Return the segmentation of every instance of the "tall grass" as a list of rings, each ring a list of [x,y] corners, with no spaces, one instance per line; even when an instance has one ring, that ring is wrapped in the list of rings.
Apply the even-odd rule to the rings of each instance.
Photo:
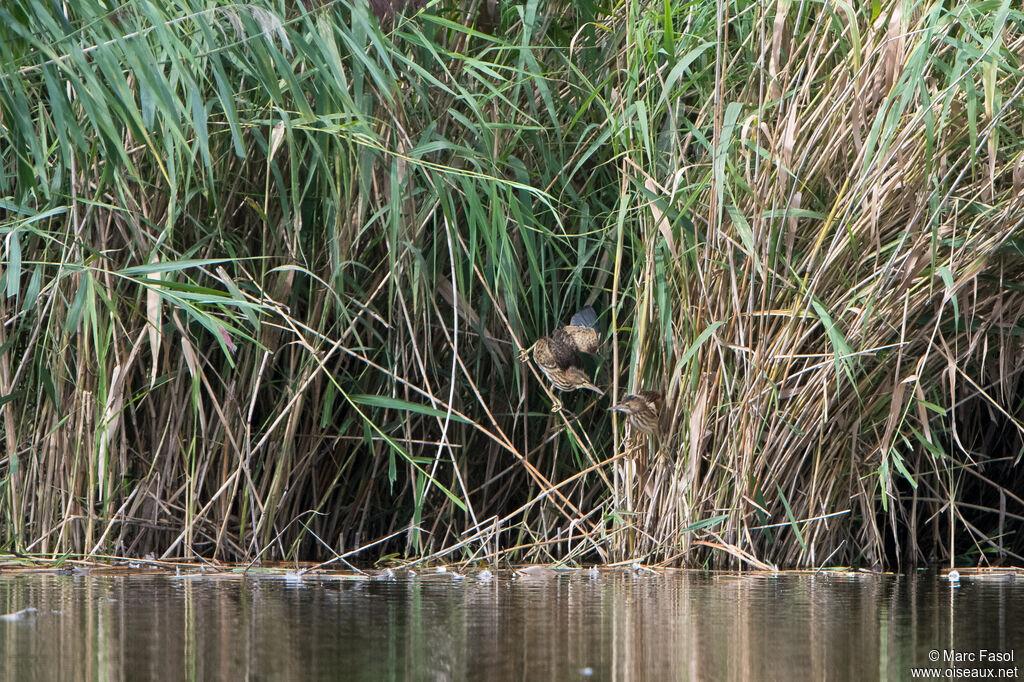
[[[1021,352],[1023,16],[1008,2],[945,3],[663,2],[502,4],[496,17],[489,3],[436,4],[379,22],[364,2],[228,4],[213,0],[51,3],[23,0],[0,8],[0,234],[4,238],[0,340],[2,546],[25,553],[369,561],[392,555],[498,561],[658,561],[696,565],[911,564],[930,559],[976,561],[1020,555]],[[540,375],[517,354],[588,303],[600,310],[606,352],[588,368],[614,397],[641,388],[666,392],[671,429],[651,444],[627,445],[604,399],[568,393],[558,413]]]

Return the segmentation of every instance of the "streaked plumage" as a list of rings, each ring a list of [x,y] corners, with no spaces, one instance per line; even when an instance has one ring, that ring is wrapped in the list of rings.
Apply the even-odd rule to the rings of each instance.
[[[581,369],[575,366],[571,366],[566,369],[555,368],[550,370],[541,369],[552,383],[553,387],[561,391],[572,391],[582,389],[588,389],[603,395],[604,391],[591,383],[586,373]]]
[[[537,364],[546,374],[553,369],[565,369],[576,364],[576,354],[572,346],[558,336],[557,332],[550,337],[543,337],[537,341],[534,347],[534,359]]]
[[[577,352],[592,354],[597,351],[598,345],[597,315],[592,307],[586,306],[575,314],[568,325],[561,329],[556,331],[556,334],[562,333],[570,339]]]
[[[555,330],[550,336],[542,337],[533,346],[533,360],[558,391],[571,391],[584,388],[603,394],[603,391],[590,382],[589,377],[578,365],[578,352],[591,353],[596,351],[598,346],[597,317],[593,309],[589,305],[574,315],[570,324]]]
[[[659,431],[661,417],[664,410],[664,399],[661,394],[653,391],[642,391],[637,394],[626,394],[620,403],[614,405],[608,409],[627,414],[626,420],[632,432],[636,433],[655,434]]]

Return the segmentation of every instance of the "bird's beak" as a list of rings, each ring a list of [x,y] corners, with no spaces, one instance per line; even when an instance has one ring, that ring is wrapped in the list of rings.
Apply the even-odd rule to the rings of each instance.
[[[620,404],[616,404],[608,408],[608,411],[614,411],[618,412],[627,413],[628,409],[624,406]]]
[[[594,385],[590,383],[582,384],[582,387],[596,392],[600,395],[604,396],[604,391]]]

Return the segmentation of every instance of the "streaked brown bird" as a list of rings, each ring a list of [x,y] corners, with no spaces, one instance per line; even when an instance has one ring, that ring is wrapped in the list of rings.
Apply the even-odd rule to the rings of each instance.
[[[569,345],[573,346],[577,352],[592,354],[597,351],[598,345],[597,315],[591,306],[586,306],[576,313],[571,319],[570,324],[556,331],[553,336],[560,339],[567,338]]]
[[[661,419],[664,409],[664,397],[660,393],[652,391],[642,391],[637,394],[626,394],[621,401],[608,409],[626,414],[626,421],[633,434],[655,434],[659,432]]]
[[[583,389],[588,389],[603,395],[604,391],[591,383],[585,371],[576,366],[570,366],[564,369],[557,367],[546,368],[541,365],[541,369],[551,382],[554,388],[560,391],[568,392]]]
[[[597,317],[594,309],[587,305],[573,316],[569,325],[559,328],[549,336],[543,337],[533,345],[533,358],[537,365],[558,391],[572,391],[580,389],[588,389],[603,395],[603,391],[592,383],[584,370],[578,366],[578,353],[595,353],[598,347]],[[555,404],[555,410],[559,409],[561,405]]]

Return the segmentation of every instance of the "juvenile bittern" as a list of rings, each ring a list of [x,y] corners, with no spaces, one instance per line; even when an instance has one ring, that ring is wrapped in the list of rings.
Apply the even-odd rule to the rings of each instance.
[[[558,391],[572,391],[580,389],[588,389],[603,395],[603,391],[590,382],[589,377],[578,365],[578,353],[594,353],[598,346],[598,333],[596,327],[597,316],[592,307],[587,306],[573,316],[569,325],[559,328],[549,336],[543,337],[533,345],[533,360]],[[557,411],[561,406],[557,402],[553,409]]]
[[[658,447],[657,441],[660,430],[665,401],[662,394],[652,391],[641,391],[637,394],[626,394],[621,401],[608,409],[624,413],[630,433],[631,446],[627,440],[627,452],[633,453],[632,464],[638,484],[638,490],[650,493],[647,480],[648,460],[647,456],[636,456],[641,452],[645,435],[650,435],[655,439],[654,448]]]
[[[576,313],[571,319],[570,324],[556,331],[553,336],[574,347],[577,352],[592,354],[597,351],[598,345],[597,315],[592,307],[586,306]]]
[[[660,423],[664,407],[664,399],[662,394],[652,391],[642,391],[637,394],[626,394],[620,403],[613,405],[609,410],[625,413],[627,422],[633,434],[650,434],[655,435],[659,432]]]
[[[538,363],[544,373],[551,382],[554,388],[560,391],[573,391],[581,389],[586,389],[594,391],[601,395],[605,392],[590,382],[589,378],[582,369],[576,366],[570,366],[564,369],[558,366],[546,367]]]

